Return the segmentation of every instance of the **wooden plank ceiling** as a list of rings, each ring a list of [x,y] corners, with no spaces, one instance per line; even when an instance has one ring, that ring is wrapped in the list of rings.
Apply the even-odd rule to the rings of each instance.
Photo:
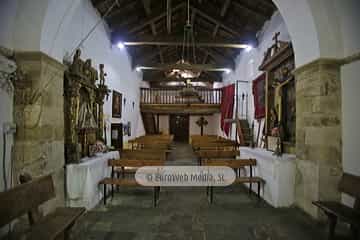
[[[105,20],[110,28],[113,43],[121,42],[147,42],[147,44],[141,44],[134,46],[126,46],[127,50],[131,56],[133,67],[140,66],[152,66],[162,64],[172,64],[180,60],[182,47],[178,43],[182,43],[184,27],[187,17],[187,0],[117,0],[117,3],[106,16]],[[233,47],[224,47],[224,44],[246,44],[257,45],[256,33],[261,29],[263,25],[272,15],[276,8],[271,0],[190,0],[190,14],[195,36],[195,43],[210,43],[196,46],[196,63],[235,69],[235,57],[243,50]],[[143,77],[153,85],[158,85],[160,82],[174,80],[165,78],[164,72],[158,71],[144,71]],[[103,17],[116,0],[92,0],[93,5]],[[198,80],[209,83],[222,80],[222,72],[202,72]]]

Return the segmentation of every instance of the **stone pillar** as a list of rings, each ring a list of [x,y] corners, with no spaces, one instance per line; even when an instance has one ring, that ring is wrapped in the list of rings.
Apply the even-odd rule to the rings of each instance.
[[[296,175],[295,200],[297,205],[311,215],[316,218],[320,217],[318,209],[312,205],[312,201],[321,200],[340,200],[341,196],[337,189],[337,186],[342,173],[341,113],[341,91],[340,66],[336,60],[323,59],[319,59],[295,70],[296,86],[296,153],[297,157],[296,164],[297,168]]]
[[[45,212],[52,210],[55,206],[62,206],[65,204],[64,191],[64,123],[63,94],[63,78],[65,67],[60,63],[46,55],[40,52],[18,52],[16,55],[16,61],[18,66],[25,74],[24,78],[19,80],[15,85],[14,104],[14,118],[17,125],[17,132],[15,136],[14,155],[14,165],[15,171],[14,178],[17,182],[20,173],[27,172],[36,177],[48,174],[52,174],[56,193],[56,198],[48,202],[45,206]]]

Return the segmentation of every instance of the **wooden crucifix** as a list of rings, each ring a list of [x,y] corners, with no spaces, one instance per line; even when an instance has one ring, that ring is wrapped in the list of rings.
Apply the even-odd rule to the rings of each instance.
[[[199,127],[200,125],[201,135],[202,137],[203,135],[203,131],[204,125],[205,127],[208,123],[208,121],[202,116],[201,116],[196,123]]]
[[[277,32],[273,35],[275,36],[271,39],[275,42],[274,45],[276,49],[280,46],[278,44],[279,42],[279,38],[280,32]]]

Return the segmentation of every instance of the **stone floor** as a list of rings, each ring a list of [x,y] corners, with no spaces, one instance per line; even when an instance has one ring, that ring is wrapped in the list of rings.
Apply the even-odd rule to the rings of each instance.
[[[211,206],[207,200],[204,188],[192,188],[188,187],[176,188],[161,188],[159,207],[152,208],[152,189],[135,188],[122,189],[116,193],[114,198],[109,200],[105,207],[102,202],[94,209],[86,214],[79,223],[74,234],[74,239],[139,240],[165,239],[178,240],[215,240],[230,239],[279,240],[292,239],[296,240],[315,239],[327,239],[326,226],[316,222],[296,208],[278,209],[273,208],[264,202],[258,203],[255,195],[250,197],[247,191],[240,186],[215,189],[214,202]],[[169,165],[193,165],[197,163],[190,147],[184,144],[176,144],[168,162]],[[339,237],[335,239],[347,239]]]

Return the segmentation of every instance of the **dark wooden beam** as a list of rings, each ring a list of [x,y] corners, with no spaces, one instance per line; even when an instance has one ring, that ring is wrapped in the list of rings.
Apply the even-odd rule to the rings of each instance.
[[[213,41],[203,42],[198,42],[198,40],[195,44],[191,43],[187,45],[190,46],[205,47],[226,48],[233,48],[242,49],[247,47],[248,45],[247,44],[243,44],[236,42],[232,41],[224,42],[217,42]],[[177,41],[126,41],[125,40],[124,45],[129,46],[142,46],[146,45],[163,46],[182,46],[183,42],[179,40]]]
[[[161,19],[167,16],[167,11],[164,11],[160,13],[158,12],[154,12],[144,21],[133,27],[128,30],[128,33],[131,34],[135,32],[140,30],[148,25]],[[172,12],[177,11],[177,10],[182,8],[185,6],[185,2],[182,2],[178,4],[171,9]]]
[[[168,71],[173,69],[186,70],[200,71],[219,72],[225,72],[229,70],[228,66],[221,66],[209,64],[193,64],[189,65],[185,64],[177,64],[172,63],[168,64],[158,64],[154,65],[138,66],[142,70],[147,71],[145,70],[156,71]]]
[[[213,51],[215,50],[203,48],[197,48],[202,51],[206,54],[211,57],[217,62],[222,62],[226,64],[227,68],[229,68],[233,70],[235,69],[235,61],[231,58],[226,57],[221,55],[216,52]]]
[[[159,51],[152,51],[152,52],[144,54],[141,54],[141,56],[133,56],[132,61],[132,67],[134,67],[138,65],[142,65],[147,63],[151,60],[155,58],[155,57],[159,55]],[[163,47],[165,48],[161,48],[160,51],[162,54],[171,48],[172,47]]]
[[[167,0],[167,18],[166,22],[167,28],[167,33],[170,34],[171,34],[171,30],[172,16],[172,2],[171,0]]]
[[[220,16],[223,17],[225,16],[227,11],[230,5],[231,1],[232,0],[225,0],[223,6],[221,10]]]
[[[233,5],[256,17],[257,17],[263,22],[270,18],[271,16],[271,15],[263,13],[262,11],[255,9],[244,2],[239,3],[239,2],[234,0],[232,3],[233,3]]]

